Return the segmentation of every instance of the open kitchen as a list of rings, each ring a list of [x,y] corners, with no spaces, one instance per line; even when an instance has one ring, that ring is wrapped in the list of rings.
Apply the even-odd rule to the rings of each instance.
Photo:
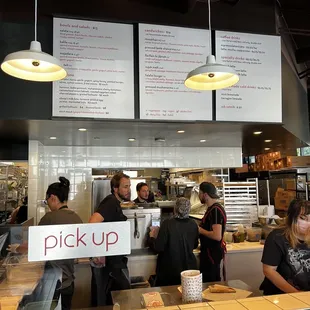
[[[302,46],[298,30],[287,28],[291,21],[284,12],[285,0],[270,3],[262,0],[179,1],[121,0],[89,1],[88,5],[26,0],[18,5],[7,2],[0,18],[2,29],[0,50],[1,66],[0,75],[2,115],[0,122],[0,309],[11,309],[149,309],[165,308],[172,310],[195,309],[306,309],[310,307],[309,282],[309,224],[310,140],[307,80],[307,54],[295,49]],[[310,7],[303,3],[306,12]]]

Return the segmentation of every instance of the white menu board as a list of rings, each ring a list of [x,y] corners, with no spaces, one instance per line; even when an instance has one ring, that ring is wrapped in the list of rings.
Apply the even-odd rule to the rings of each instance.
[[[54,56],[58,58],[67,70],[68,76],[63,80],[53,83],[53,116],[91,118],[123,118],[130,119],[134,118],[134,78],[133,43],[133,25],[89,21],[54,18],[54,31],[53,40]]]
[[[212,92],[190,90],[184,84],[187,74],[192,70],[206,62],[206,58],[209,53],[209,32],[205,30],[155,25],[139,24],[139,51],[140,83],[140,119],[147,119],[174,120],[212,120]]]
[[[234,67],[240,77],[240,81],[231,88],[223,89],[216,92],[216,120],[221,121],[275,122],[282,122],[282,87],[281,72],[281,44],[280,37],[263,35],[239,33],[216,31],[216,56],[218,62]]]

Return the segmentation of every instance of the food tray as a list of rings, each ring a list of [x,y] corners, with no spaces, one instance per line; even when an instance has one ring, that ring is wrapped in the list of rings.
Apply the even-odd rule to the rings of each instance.
[[[172,306],[178,303],[175,301],[170,293],[162,292],[161,293],[157,292],[151,292],[141,295],[141,302],[142,308],[146,308],[151,309],[149,308],[167,307]],[[150,294],[154,294],[155,299],[162,302],[162,305],[158,304],[160,303],[155,303],[153,307],[145,304],[145,299],[143,295],[148,295]]]

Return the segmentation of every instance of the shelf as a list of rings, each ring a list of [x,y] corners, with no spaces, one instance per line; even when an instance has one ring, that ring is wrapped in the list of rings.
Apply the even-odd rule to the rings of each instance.
[[[255,183],[252,180],[248,182],[223,182],[223,194],[225,210],[227,215],[227,225],[236,225],[241,224],[251,226],[253,222],[258,219],[258,204],[257,179]]]

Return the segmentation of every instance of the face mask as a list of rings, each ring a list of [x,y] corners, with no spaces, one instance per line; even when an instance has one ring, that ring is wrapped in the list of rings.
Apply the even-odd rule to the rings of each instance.
[[[308,234],[306,233],[310,231],[310,222],[306,221],[307,220],[298,219],[297,221],[297,225],[298,229],[301,234]]]

